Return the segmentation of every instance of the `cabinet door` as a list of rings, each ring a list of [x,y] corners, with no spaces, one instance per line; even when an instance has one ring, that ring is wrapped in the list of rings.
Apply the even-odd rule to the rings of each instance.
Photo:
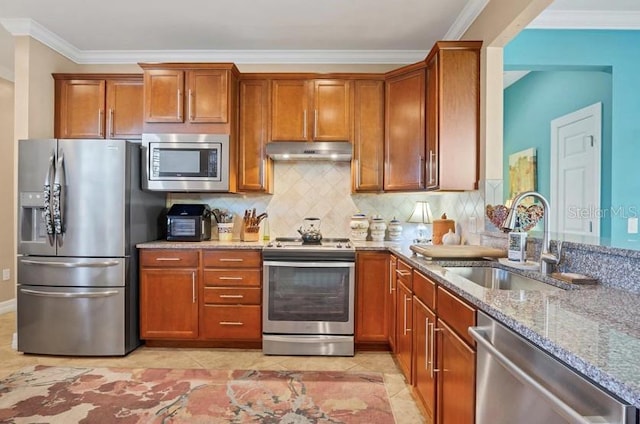
[[[438,320],[439,337],[438,348],[438,359],[437,366],[439,370],[437,398],[437,424],[455,423],[464,424],[473,424],[475,417],[475,352],[468,346],[442,321]]]
[[[217,69],[205,69],[201,70],[192,70],[187,72],[187,111],[188,121],[192,123],[226,123],[228,120],[228,71]]]
[[[425,138],[425,69],[421,69],[389,79],[386,84],[385,113],[385,162],[384,189],[388,191],[401,190],[424,190]]]
[[[387,292],[388,321],[389,343],[392,352],[396,353],[396,307],[397,287],[396,270],[397,258],[391,254],[389,257],[389,275],[388,279],[389,284]]]
[[[354,135],[353,140],[354,154],[352,164],[352,187],[354,192],[383,191],[384,161],[384,81],[364,80],[355,82],[354,97]]]
[[[146,70],[144,73],[144,116],[145,122],[151,122],[180,123],[184,122],[184,115],[183,111],[184,101],[184,71],[180,70]]]
[[[312,140],[319,141],[346,141],[351,139],[351,111],[350,82],[342,80],[314,80],[313,84],[314,88],[313,95],[313,127],[311,131],[312,135]]]
[[[105,93],[106,85],[104,80],[61,80],[59,94],[59,116],[57,136],[61,138],[105,138]]]
[[[246,80],[240,82],[239,153],[239,177],[238,190],[243,191],[269,192],[271,187],[272,163],[265,155],[265,145],[267,141],[268,115],[268,96],[269,82],[265,80]]]
[[[148,269],[142,268],[140,275],[140,331],[142,339],[195,339],[198,335],[198,304],[197,269],[180,269],[164,268]]]
[[[308,98],[308,87],[305,80],[273,80],[271,96],[272,100],[271,107],[271,140],[276,141],[306,141],[310,135],[308,128],[311,117],[309,115],[308,107],[309,103]]]
[[[435,357],[436,353],[435,334],[436,316],[432,310],[414,296],[413,301],[413,310],[414,314],[413,323],[413,344],[414,348],[413,355],[414,361],[413,366],[414,386],[416,392],[432,421],[435,416],[436,404],[436,380]]]
[[[107,80],[106,92],[107,92],[106,102],[107,118],[107,138],[114,139],[140,139],[142,134],[143,110],[143,81],[111,80]]]
[[[412,308],[412,291],[406,287],[400,282],[397,287],[396,325],[396,353],[399,365],[408,383],[412,384],[412,323],[413,319]]]
[[[370,342],[387,343],[389,335],[388,316],[389,310],[387,306],[389,285],[388,281],[389,271],[389,257],[388,253],[368,252],[358,252],[356,260],[356,309],[355,342]]]
[[[439,94],[438,83],[439,85],[438,70],[438,55],[434,55],[429,61],[426,68],[426,189],[437,189],[439,172],[438,169],[438,152],[439,110],[438,106]]]
[[[443,190],[477,190],[479,175],[479,103],[480,85],[479,74],[481,42],[469,42],[437,42],[429,56],[428,67],[427,95],[429,99],[427,110],[427,143],[437,143],[437,180],[434,187]],[[436,126],[428,127],[433,120]]]

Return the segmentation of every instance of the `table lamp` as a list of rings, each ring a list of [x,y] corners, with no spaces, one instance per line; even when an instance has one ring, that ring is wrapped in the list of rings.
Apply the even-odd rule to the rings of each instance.
[[[406,222],[413,223],[418,223],[417,230],[417,237],[413,242],[420,243],[426,243],[430,241],[427,236],[427,228],[425,224],[432,224],[432,214],[429,203],[425,201],[417,201],[415,205],[414,209],[409,218]]]

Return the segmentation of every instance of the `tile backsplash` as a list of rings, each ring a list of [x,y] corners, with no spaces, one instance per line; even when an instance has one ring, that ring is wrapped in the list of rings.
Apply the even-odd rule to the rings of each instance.
[[[297,236],[297,230],[305,217],[317,217],[321,219],[321,231],[324,237],[348,237],[350,232],[349,222],[352,215],[359,212],[371,217],[379,215],[387,221],[396,217],[404,227],[403,238],[410,239],[415,237],[415,224],[406,223],[417,200],[428,200],[435,218],[446,212],[448,217],[456,220],[464,238],[471,240],[483,229],[484,201],[481,191],[440,193],[351,193],[351,173],[350,162],[298,161],[296,162],[274,162],[274,194],[220,194],[210,193],[192,194],[172,193],[168,194],[168,203],[207,203],[212,208],[226,209],[234,213],[234,233],[239,234],[242,216],[245,209],[256,208],[258,213],[267,211],[271,238]]]

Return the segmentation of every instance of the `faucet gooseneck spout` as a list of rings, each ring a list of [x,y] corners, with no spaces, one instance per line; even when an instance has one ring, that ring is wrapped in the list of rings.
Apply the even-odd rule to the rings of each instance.
[[[560,242],[558,245],[558,255],[557,257],[550,253],[550,229],[549,225],[550,205],[547,199],[541,194],[535,191],[527,191],[519,194],[514,198],[509,212],[502,225],[503,230],[512,230],[516,227],[517,213],[517,207],[525,197],[533,197],[539,199],[543,207],[543,236],[540,260],[540,272],[544,274],[551,274],[552,265],[556,265],[560,262],[561,246]]]

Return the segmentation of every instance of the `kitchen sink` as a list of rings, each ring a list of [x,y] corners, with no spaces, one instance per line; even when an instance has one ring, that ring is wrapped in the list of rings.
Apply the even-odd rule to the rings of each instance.
[[[474,283],[486,288],[504,290],[524,290],[547,291],[559,290],[559,288],[545,283],[504,269],[488,267],[444,267],[448,271],[458,275]]]

